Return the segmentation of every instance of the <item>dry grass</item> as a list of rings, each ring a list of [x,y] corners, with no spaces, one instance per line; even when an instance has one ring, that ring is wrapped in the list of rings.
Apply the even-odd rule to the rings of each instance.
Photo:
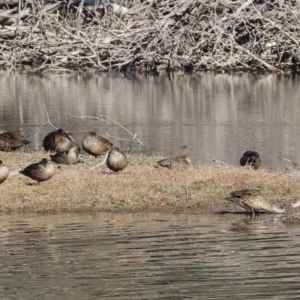
[[[126,211],[157,210],[176,212],[191,212],[200,213],[215,212],[229,208],[238,209],[232,204],[222,200],[229,195],[230,191],[247,188],[259,188],[265,196],[272,202],[290,203],[290,199],[297,198],[300,193],[300,187],[299,174],[270,173],[266,170],[255,171],[245,168],[198,166],[193,169],[182,169],[170,170],[163,168],[158,169],[153,167],[160,158],[156,157],[141,157],[131,156],[129,165],[123,172],[116,174],[108,173],[106,168],[90,170],[88,169],[101,161],[91,157],[83,157],[84,162],[74,166],[62,166],[51,179],[38,185],[34,181],[19,174],[9,177],[0,187],[0,211],[14,211],[19,212],[26,211],[35,212],[58,211],[85,211],[89,210],[118,211],[122,210]],[[49,155],[42,152],[21,152],[19,153],[1,153],[0,158],[10,170],[20,169]]]

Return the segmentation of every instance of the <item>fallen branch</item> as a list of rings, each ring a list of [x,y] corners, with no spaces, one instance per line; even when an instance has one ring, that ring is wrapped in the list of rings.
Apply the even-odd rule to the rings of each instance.
[[[143,148],[144,148],[144,146],[140,139],[137,138],[137,133],[132,134],[134,133],[132,133],[119,123],[108,116],[104,115],[104,117],[110,120],[121,127],[123,129],[133,137],[133,141],[135,140],[139,143],[140,143]]]
[[[222,165],[227,167],[229,166],[225,163],[219,160],[218,160],[212,156],[208,154],[206,155],[209,156],[211,159],[212,157],[212,159],[218,166]]]
[[[44,103],[44,108],[46,113],[47,119],[47,121],[43,123],[42,124],[39,128],[40,128],[45,125],[48,124],[53,128],[57,130],[59,129],[53,125],[50,120],[47,108],[45,104]],[[70,135],[68,133],[68,135],[73,141],[74,142],[75,142],[74,138]]]
[[[280,161],[280,159],[284,161],[286,161],[292,164],[293,168],[295,168],[298,164],[291,159],[286,158],[282,157],[282,153],[280,151],[279,154],[278,158]]]
[[[94,170],[96,168],[100,167],[106,163],[108,156],[109,152],[106,152],[105,156],[102,162],[88,169],[90,170]]]
[[[116,121],[106,115],[101,115],[100,117],[86,116],[82,116],[72,115],[65,112],[63,112],[64,114],[74,118],[87,118],[99,120],[105,124],[106,131],[106,135],[118,140],[122,141],[126,141],[132,143],[137,143],[141,145],[142,147],[142,149],[144,149],[144,145],[141,141],[141,140],[137,138],[137,134],[136,133],[134,134],[132,133],[122,125]],[[106,121],[105,118],[106,118],[113,122],[119,126],[133,137],[132,140],[125,139],[119,138],[109,134],[108,131],[108,126]]]
[[[45,125],[48,124],[53,128],[57,130],[59,129],[53,125],[50,120],[47,108],[45,104],[44,103],[45,114],[46,112],[47,121],[41,124],[42,125],[38,128],[40,128]]]

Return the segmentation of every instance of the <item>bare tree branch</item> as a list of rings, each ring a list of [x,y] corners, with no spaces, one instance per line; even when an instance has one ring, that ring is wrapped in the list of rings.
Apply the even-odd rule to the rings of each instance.
[[[223,165],[224,166],[228,167],[229,166],[225,163],[219,160],[218,160],[212,156],[208,154],[206,155],[208,156],[219,166]]]
[[[47,119],[47,121],[41,124],[42,125],[38,128],[40,128],[45,125],[48,124],[55,129],[58,130],[58,128],[53,125],[50,120],[47,108],[45,104],[44,103],[44,108],[46,113]],[[73,141],[74,142],[75,142],[74,138],[70,135],[68,133],[68,135]]]
[[[126,141],[132,143],[137,143],[141,145],[144,150],[144,145],[141,140],[137,138],[137,134],[135,132],[134,134],[127,129],[122,125],[116,121],[106,115],[101,115],[100,117],[86,116],[82,116],[72,115],[68,113],[64,112],[63,112],[64,114],[74,118],[80,118],[80,119],[84,118],[88,118],[92,119],[99,120],[105,124],[106,131],[106,135],[121,141]],[[113,122],[119,126],[128,133],[132,136],[132,140],[119,138],[109,134],[108,131],[108,126],[106,121],[105,118]]]

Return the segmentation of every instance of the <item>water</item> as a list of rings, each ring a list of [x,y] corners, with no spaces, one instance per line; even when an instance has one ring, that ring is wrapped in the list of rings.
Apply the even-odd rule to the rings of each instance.
[[[53,129],[47,124],[40,128],[47,118],[44,108],[44,103],[48,110],[51,122],[56,126],[70,132],[80,145],[85,132],[93,130],[104,135],[117,146],[124,150],[128,149],[138,153],[141,149],[139,144],[132,144],[118,139],[132,140],[132,136],[117,124],[107,118],[107,136],[104,123],[99,120],[71,117],[65,114],[99,117],[106,115],[124,126],[141,140],[147,149],[146,154],[159,154],[165,156],[190,155],[194,163],[206,164],[210,165],[215,164],[208,154],[230,165],[237,165],[243,152],[247,150],[256,150],[262,155],[262,167],[285,168],[290,163],[278,158],[280,153],[284,157],[300,163],[300,141],[298,137],[300,129],[300,86],[298,77],[292,78],[272,74],[262,75],[242,73],[230,74],[204,74],[186,75],[178,73],[169,75],[163,74],[157,77],[133,74],[122,76],[116,73],[99,75],[79,74],[45,77],[34,75],[1,72],[0,77],[1,90],[0,105],[0,127],[9,130],[21,130],[32,143],[28,146],[35,150],[42,149],[42,141],[44,136]]]
[[[31,216],[29,215],[0,216],[0,299],[185,299],[299,299],[299,288],[300,256],[299,252],[300,232],[298,227],[285,227],[278,217],[261,216],[252,221],[244,216],[224,216],[168,215],[156,213],[150,214],[120,214],[98,213],[93,215],[83,214]]]

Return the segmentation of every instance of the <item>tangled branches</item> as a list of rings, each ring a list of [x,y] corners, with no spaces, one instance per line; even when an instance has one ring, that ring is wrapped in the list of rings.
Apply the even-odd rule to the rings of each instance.
[[[114,14],[107,14],[101,19],[93,12],[83,17],[79,6],[67,19],[63,13],[65,4],[61,2],[41,2],[35,0],[20,8],[21,0],[0,0],[0,23],[3,27],[0,31],[1,48],[0,64],[12,67],[44,72],[52,71],[87,70],[93,69],[101,71],[112,69],[123,71],[130,69],[145,71],[154,71],[160,68],[192,70],[265,70],[269,71],[288,70],[298,71],[300,64],[300,54],[298,44],[300,40],[300,4],[295,0],[237,0],[233,1],[187,0],[183,1],[173,0],[125,0],[120,4],[112,3]]]

